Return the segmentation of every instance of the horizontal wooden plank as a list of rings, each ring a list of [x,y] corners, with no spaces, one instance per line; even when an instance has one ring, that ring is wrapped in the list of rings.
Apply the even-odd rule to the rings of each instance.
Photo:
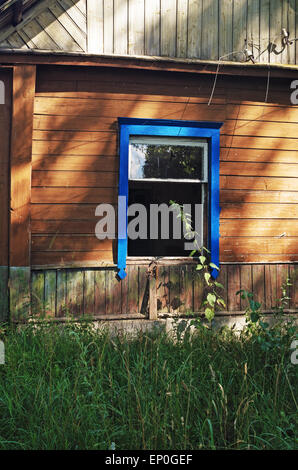
[[[297,152],[294,150],[265,149],[257,149],[235,148],[231,147],[229,148],[221,148],[220,155],[221,161],[239,161],[246,162],[279,163],[297,163]]]
[[[185,87],[195,86],[196,83],[202,86],[210,86],[210,77],[206,74],[202,74],[199,80],[196,73],[191,73],[181,76],[180,73],[172,73],[175,77],[175,81],[169,80],[169,75],[167,70],[160,69],[157,75],[155,70],[143,70],[135,68],[134,70],[123,67],[120,74],[115,73],[115,70],[104,67],[99,68],[93,67],[89,67],[88,74],[80,65],[74,66],[75,65],[60,67],[57,71],[54,65],[48,65],[39,69],[38,80],[38,92],[47,90],[46,83],[59,82],[72,79],[78,83],[78,91],[100,91],[105,84],[114,90],[119,91],[119,85],[123,85],[124,92],[130,90],[129,85],[133,86],[136,84],[143,86],[150,84],[158,76],[159,80],[156,83],[156,88],[170,86],[177,86],[177,81]],[[247,77],[245,82],[250,90],[258,87],[259,91],[264,89],[257,77]],[[232,80],[236,88],[243,89],[246,87],[238,82],[236,77],[229,75],[228,79]],[[226,88],[226,82],[221,75],[219,82],[219,88]],[[278,81],[284,84],[290,79],[284,78]],[[275,89],[274,82],[272,82],[272,88]],[[112,85],[118,85],[117,89]],[[214,72],[217,70],[215,66]]]
[[[166,108],[163,102],[148,102],[144,101],[140,102],[124,100],[114,101],[102,100],[51,98],[38,97],[35,99],[34,114],[40,114],[66,116],[82,115],[98,117],[114,117],[121,116],[140,117],[159,116],[159,119],[174,116],[181,115],[185,109],[185,103],[167,102]]]
[[[175,96],[177,91],[178,96],[190,96],[196,98],[198,88],[201,95],[210,94],[213,84],[213,79],[206,74],[199,77],[195,74],[181,75],[176,73],[169,74],[161,71],[157,74],[151,71],[135,71],[121,70],[121,76],[104,69],[100,70],[89,69],[89,73],[84,75],[78,68],[72,67],[72,77],[70,77],[69,68],[55,72],[51,67],[47,68],[48,74],[41,70],[38,77],[37,96],[54,97],[64,97],[97,98],[109,98],[109,93],[133,95],[133,93],[140,95],[148,93],[148,96],[157,95]],[[214,97],[226,95],[231,103],[238,97],[238,93],[242,93],[241,97],[246,96],[246,102],[253,98],[260,99],[263,106],[271,106],[270,101],[264,103],[267,82],[258,78],[247,77],[243,80],[239,80],[238,77],[224,76],[219,74]],[[290,88],[291,79],[279,80],[275,79],[271,84],[270,89],[271,93],[270,98],[278,96],[285,100],[289,100],[287,92]],[[73,80],[72,90],[73,94],[63,96],[63,91],[71,91],[71,79]],[[277,99],[273,105],[278,106],[282,105]],[[149,89],[153,81],[155,82],[154,90]],[[73,95],[76,90],[78,95]],[[229,87],[231,92],[227,93]]]
[[[149,83],[147,74],[142,76],[142,82],[111,79],[109,82],[79,81],[71,80],[69,77],[62,81],[46,81],[39,86],[39,92],[36,93],[36,98],[43,99],[61,99],[65,100],[69,99],[84,100],[129,101],[171,102],[192,103],[208,103],[212,86],[210,81],[191,82],[183,81],[176,76],[174,81],[170,81],[167,76],[167,84],[155,80],[161,77],[153,77]],[[212,102],[214,104],[224,104],[226,101],[224,89],[217,87]],[[156,81],[153,89],[152,85],[153,81]],[[96,78],[101,81],[101,76]]]
[[[122,81],[121,89],[119,86],[120,82],[117,84],[118,90],[112,93],[113,84],[109,83],[104,87],[102,83],[96,86],[95,82],[81,82],[67,81],[63,82],[59,81],[48,81],[42,84],[44,91],[40,91],[35,94],[36,98],[45,98],[49,99],[54,98],[66,99],[103,100],[108,100],[143,101],[180,102],[184,103],[188,102],[201,102],[202,98],[194,96],[180,95],[157,94],[155,90],[151,90],[151,93],[136,93],[129,89],[129,83],[127,88],[125,91],[125,85]],[[78,91],[74,90],[75,86],[73,84],[78,83]],[[91,91],[81,91],[80,88],[86,90],[87,87]],[[189,92],[193,91],[188,88]],[[85,84],[88,83],[89,87]],[[58,91],[62,89],[64,91]]]
[[[221,218],[228,218],[259,219],[257,218],[266,219],[298,219],[298,204],[281,204],[259,203],[246,203],[236,204],[222,203],[221,206]]]
[[[223,175],[248,176],[252,176],[279,177],[290,177],[288,178],[298,177],[298,164],[274,163],[266,163],[244,162],[236,162],[224,161],[220,163],[220,174]]]
[[[88,142],[74,141],[33,141],[32,148],[32,153],[38,155],[96,155],[115,156],[117,149],[116,140],[111,133],[111,140],[109,141]]]
[[[221,254],[230,256],[244,254],[275,254],[273,255],[297,254],[297,249],[298,237],[286,237],[282,238],[264,237],[221,237],[220,242],[220,246]],[[85,252],[98,251],[107,251],[112,250],[113,241],[108,239],[104,240],[99,240],[93,235],[66,235],[56,234],[44,236],[34,234],[32,237],[32,252],[41,251],[61,251],[76,252],[81,251]]]
[[[241,253],[237,253],[225,252],[226,253],[220,252],[220,263],[281,263],[298,262],[298,253],[290,254],[275,254],[261,253],[263,254],[256,253],[250,254],[245,252]]]
[[[220,143],[222,148],[226,147],[239,148],[244,148],[248,149],[252,148],[265,149],[271,149],[290,150],[297,151],[297,139],[291,138],[262,137],[248,137],[236,136],[232,135],[230,136],[226,135],[222,135]]]
[[[221,237],[252,237],[256,236],[261,237],[279,237],[283,236],[292,237],[298,237],[298,223],[292,220],[287,220],[283,219],[282,221],[274,219],[221,219],[220,224],[220,233]]]
[[[116,187],[118,184],[118,173],[106,172],[95,172],[87,171],[83,172],[77,171],[32,171],[32,187],[38,187],[36,186],[47,187],[89,187],[106,188]]]
[[[270,91],[270,88],[268,94],[267,101],[266,100],[266,87],[265,85],[263,90],[234,90],[230,86],[226,95],[228,105],[229,104],[240,104],[244,102],[252,102],[261,106],[266,102],[267,102],[267,105],[274,105],[274,104],[287,106],[291,105],[290,94],[285,91],[275,91],[277,90]]]
[[[37,251],[68,251],[72,252],[77,251],[107,251],[112,250],[112,245],[113,241],[109,239],[103,240],[98,240],[95,235],[96,234],[90,235],[81,236],[79,235],[75,236],[67,235],[54,234],[49,236],[32,235],[32,252]]]
[[[117,127],[117,121],[115,118],[101,117],[103,118],[97,117],[95,120],[93,117],[83,116],[69,116],[66,118],[63,116],[59,116],[55,115],[54,118],[50,115],[34,115],[33,123],[34,129],[41,130],[56,130],[83,131],[83,130],[90,131],[103,131],[107,130],[116,131]]]
[[[78,220],[77,221],[69,220],[65,221],[47,220],[32,220],[31,225],[32,234],[94,234],[95,233],[96,219],[82,221]]]
[[[298,178],[291,178],[269,177],[255,177],[245,176],[247,177],[239,176],[220,176],[220,189],[242,189],[253,190],[288,191],[297,191],[298,185]]]
[[[112,253],[109,249],[108,251],[80,252],[52,252],[32,252],[31,259],[31,266],[57,266],[61,267],[65,266],[70,267],[84,267],[89,266],[100,267],[105,265],[109,265],[113,264],[113,258]]]
[[[31,194],[31,202],[42,204],[48,203],[57,204],[65,204],[88,203],[96,204],[109,203],[109,204],[117,202],[117,191],[113,188],[70,188],[62,187],[64,188],[52,187],[33,187]]]
[[[123,65],[121,72],[121,76],[125,82],[128,77],[135,81],[146,75],[149,81],[156,76],[156,72],[152,67],[152,63],[163,64],[163,67],[159,67],[158,75],[166,82],[167,74],[168,69],[164,66],[171,63],[178,64],[189,65],[189,73],[180,77],[181,83],[191,80],[199,82],[197,72],[204,71],[205,73],[200,74],[200,78],[210,80],[209,73],[215,74],[217,70],[216,64],[208,64],[208,68],[205,63],[195,63],[195,67],[191,61],[179,60],[170,61],[165,58],[158,58],[154,57],[146,60],[140,59],[136,62],[134,58],[129,57],[120,59],[114,58],[112,60],[108,57],[93,57],[94,67],[90,68],[90,76],[81,65],[85,63],[90,67],[90,63],[83,58],[75,60],[70,59],[70,65],[67,65],[65,56],[59,63],[63,62],[66,67],[60,67],[57,71],[54,65],[57,61],[52,60],[52,65],[47,57],[48,61],[44,59],[39,62],[47,64],[40,72],[40,79],[61,80],[65,79],[65,74],[71,70],[73,79],[81,81],[89,81],[94,80],[96,84],[99,80],[106,81],[110,81],[112,76],[115,80],[115,70],[107,67],[102,67],[103,63],[115,66]],[[225,64],[221,71],[221,77],[223,77],[223,85],[226,86],[226,79],[232,79],[236,87],[239,86],[238,73],[245,77],[245,84],[251,84],[250,88],[254,89],[256,81],[265,89],[268,72],[268,68],[266,65],[256,68],[246,62],[241,64]],[[271,70],[271,77],[280,82],[285,83],[296,75],[288,69],[281,70],[273,67]],[[147,62],[148,66],[144,75],[144,69],[139,68],[142,63]],[[134,70],[129,69],[128,65],[135,64]],[[97,68],[95,64],[101,64],[101,69]],[[21,59],[18,55],[16,60],[20,61]],[[260,80],[260,76],[264,76],[264,80]],[[72,63],[77,61],[77,64]]]
[[[182,83],[180,87],[177,81],[171,83],[169,82],[163,87],[157,84],[153,89],[151,81],[145,88],[143,82],[139,86],[134,82],[132,90],[130,85],[122,81],[117,83],[109,83],[104,94],[101,89],[99,93],[81,93],[77,91],[72,93],[67,90],[61,93],[44,93],[40,95],[36,94],[35,104],[35,114],[49,114],[49,109],[53,112],[59,111],[60,106],[68,113],[70,106],[77,106],[87,113],[96,111],[98,116],[99,109],[106,110],[115,111],[120,104],[121,109],[127,112],[131,112],[134,107],[142,105],[149,110],[166,103],[171,106],[179,103],[179,107],[173,106],[173,109],[180,109],[180,105],[189,105],[189,109],[192,110],[203,105],[208,105],[209,109],[214,106],[225,105],[226,101],[224,94],[217,89],[212,101],[209,106],[211,87],[210,83],[207,89],[198,84],[192,87]],[[113,94],[113,88],[117,89]]]
[[[41,157],[40,155],[33,155],[32,162],[32,170],[57,170],[82,171],[86,170],[99,171],[117,172],[119,167],[119,157],[103,156],[105,157],[97,156],[93,156],[79,155],[75,156],[55,155],[46,155]]]
[[[96,220],[95,213],[96,208],[98,204],[31,204],[31,220],[60,220],[64,221],[71,220]]]
[[[237,104],[227,104],[227,119],[236,119],[254,121],[280,122],[297,123],[298,121],[298,107],[288,106],[269,105],[263,102],[262,105],[247,101],[246,103],[242,101],[241,103]]]
[[[245,136],[258,137],[291,138],[297,138],[298,134],[298,123],[278,122],[272,122],[271,120],[265,121],[255,121],[243,120],[240,119],[236,120],[227,120],[222,128],[222,133],[229,135]]]
[[[265,191],[243,190],[221,190],[220,195],[220,202],[223,203],[238,203],[236,204],[245,203],[298,203],[298,191],[286,192],[288,191]]]
[[[213,77],[201,75],[199,79],[196,75],[183,75],[172,73],[170,78],[168,73],[140,72],[132,72],[128,75],[121,69],[121,79],[103,69],[99,72],[90,70],[85,76],[79,75],[73,66],[70,79],[70,73],[65,72],[61,75],[53,76],[49,72],[49,77],[39,77],[36,96],[47,98],[113,99],[127,99],[151,101],[170,101],[190,99],[190,103],[202,101],[202,96],[209,100],[213,85]],[[247,119],[241,111],[239,116],[235,111],[238,106],[259,106],[258,116],[263,116],[273,108],[283,108],[290,105],[290,94],[286,91],[290,89],[291,80],[281,81],[276,80],[271,83],[272,94],[268,98],[269,102],[265,103],[266,83],[262,83],[259,79],[250,80],[247,76],[245,80],[233,79],[231,76],[227,77],[219,76],[217,82],[212,102],[221,99],[227,100],[229,107],[235,118]],[[154,83],[154,89],[152,89],[152,83]]]
[[[242,237],[228,238],[220,237],[220,248],[222,255],[244,254],[274,254],[278,255],[289,254],[297,254],[298,237],[287,238],[287,237],[278,239],[269,237]]]
[[[91,132],[85,131],[72,131],[54,130],[56,131],[48,130],[33,130],[33,140],[40,141],[71,141],[94,142],[107,142],[116,141],[116,135],[114,132],[96,131]]]

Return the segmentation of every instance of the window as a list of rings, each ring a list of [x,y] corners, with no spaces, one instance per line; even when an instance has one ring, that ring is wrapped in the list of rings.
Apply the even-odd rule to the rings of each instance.
[[[136,239],[128,238],[128,256],[146,256],[183,257],[188,256],[192,250],[185,247],[186,242],[183,236],[183,226],[175,211],[171,210],[170,201],[174,201],[187,208],[185,212],[190,214],[193,223],[197,217],[197,227],[200,232],[197,237],[200,248],[205,243],[207,232],[201,229],[207,226],[206,209],[207,204],[208,162],[208,144],[207,139],[190,139],[171,137],[131,136],[129,142],[129,170],[128,207],[134,207],[133,204],[141,204],[146,208],[147,220],[143,222],[143,229],[140,237]],[[128,212],[128,223],[132,216]]]
[[[210,249],[212,262],[217,265],[219,261],[219,131],[221,123],[157,120],[150,120],[119,118],[120,138],[119,198],[118,235],[118,258],[119,278],[126,277],[125,269],[127,256],[146,256],[181,257],[189,254],[185,248],[185,240],[175,229],[174,218],[178,219],[172,211],[164,212],[165,206],[169,207],[170,201],[174,201],[187,207],[192,219],[199,220],[199,242]],[[136,214],[140,205],[146,208],[146,218],[138,221],[139,237],[131,237],[130,229],[131,221]],[[217,271],[212,273],[215,278]]]

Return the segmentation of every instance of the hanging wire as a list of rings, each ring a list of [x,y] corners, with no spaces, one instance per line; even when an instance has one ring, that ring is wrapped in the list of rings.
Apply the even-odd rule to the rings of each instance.
[[[266,50],[269,51],[269,61],[270,59],[270,55],[273,51],[274,46],[276,41],[279,37],[283,37],[282,46],[283,48],[281,52],[288,46],[292,44],[296,41],[298,41],[298,37],[293,39],[285,36],[283,30],[282,33],[276,36],[270,44],[271,45],[262,51],[261,50],[261,44],[256,44],[252,41],[245,40],[245,46],[253,47],[259,50],[259,55],[253,61],[257,61]],[[208,102],[208,106],[210,106],[213,99],[218,78],[221,62],[223,59],[232,55],[241,53],[246,60],[247,56],[246,50],[242,51],[234,51],[228,54],[224,55],[220,57],[218,62],[214,81],[210,97]],[[270,62],[268,65],[267,83],[266,88],[265,101],[267,104],[269,93],[270,81],[271,75]]]
[[[234,54],[239,54],[239,53],[243,54],[244,58],[246,58],[245,52],[243,50],[241,51],[234,51],[228,54],[221,56],[218,63],[216,72],[213,86],[211,94],[208,102],[208,106],[210,106],[213,98],[217,82],[219,71],[220,65],[221,65],[220,61],[225,58],[230,56]]]
[[[269,57],[273,50],[273,45],[274,47],[275,42],[278,38],[283,36],[283,33],[282,33],[278,35],[277,35],[269,45],[270,46],[268,49],[268,46],[261,52],[259,54],[255,59],[256,60],[258,60],[262,54],[269,50]],[[284,50],[285,46],[284,46],[281,52]]]

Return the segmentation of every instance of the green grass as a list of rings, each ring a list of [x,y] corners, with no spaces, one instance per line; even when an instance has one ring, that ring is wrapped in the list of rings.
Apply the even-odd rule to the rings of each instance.
[[[281,337],[281,341],[269,351],[264,351],[255,337],[237,336],[229,331],[215,332],[201,327],[192,340],[173,341],[164,334],[149,335],[143,334],[129,342],[123,337],[111,337],[106,333],[98,333],[89,324],[77,326],[43,326],[37,329],[30,326],[17,330],[9,329],[1,335],[6,347],[6,365],[0,365],[0,449],[109,449],[114,442],[116,449],[184,450],[203,449],[297,449],[297,382],[298,366],[292,365],[290,346],[292,338],[286,331]]]

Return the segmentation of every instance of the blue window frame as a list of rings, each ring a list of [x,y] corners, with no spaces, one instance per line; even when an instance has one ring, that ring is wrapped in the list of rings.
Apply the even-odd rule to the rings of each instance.
[[[118,275],[120,279],[126,278],[126,264],[128,243],[127,236],[127,213],[129,178],[129,150],[130,136],[147,136],[199,138],[207,139],[209,144],[208,157],[208,192],[209,196],[208,213],[208,248],[211,253],[211,262],[219,267],[219,218],[220,214],[219,197],[219,166],[220,144],[220,129],[223,123],[219,122],[207,122],[147,119],[118,118],[120,137],[119,199],[118,234],[118,261],[117,265],[119,270]],[[212,275],[215,279],[218,274],[218,270],[212,269]]]

